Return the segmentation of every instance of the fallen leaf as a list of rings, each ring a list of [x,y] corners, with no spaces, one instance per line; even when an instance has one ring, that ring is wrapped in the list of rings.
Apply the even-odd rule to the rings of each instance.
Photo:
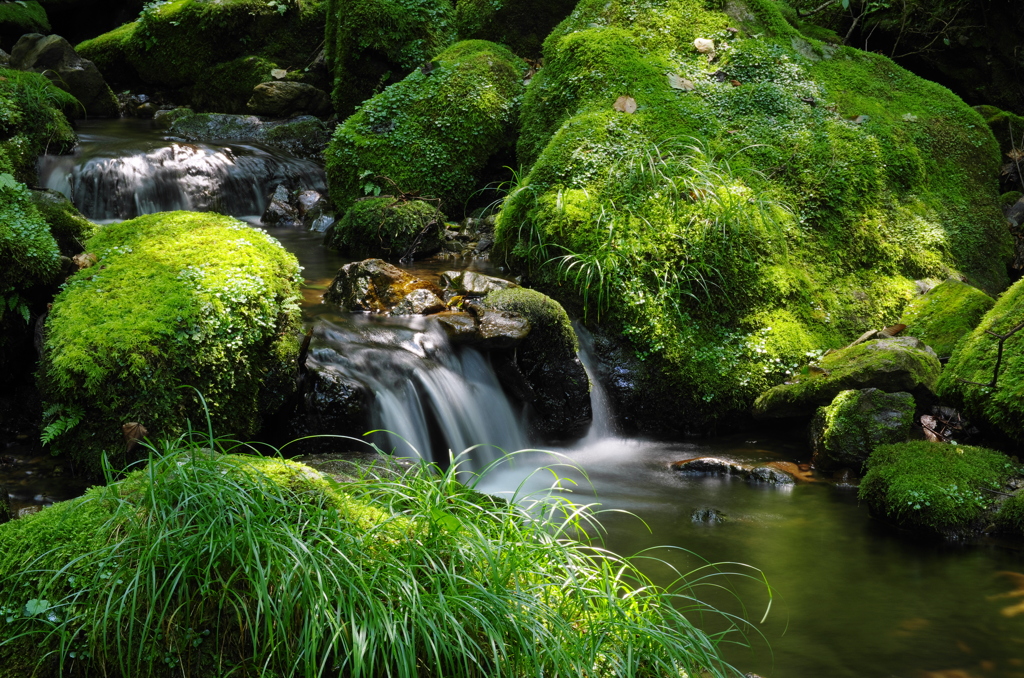
[[[870,120],[870,116],[866,115],[859,115],[852,119],[853,124],[862,124]]]
[[[741,86],[742,83],[739,81],[734,79],[729,81],[732,86],[737,87]]]
[[[122,431],[126,447],[126,453],[131,452],[139,443],[143,439],[148,435],[148,430],[141,424],[137,422],[129,422],[122,425]]]
[[[272,69],[271,72],[271,76],[275,79],[280,80],[287,76],[287,70],[283,69]]]
[[[920,419],[925,438],[930,442],[943,443],[947,442],[945,438],[940,432],[940,425],[937,419],[929,415],[922,415]]]
[[[674,73],[669,73],[668,78],[669,84],[672,88],[687,91],[692,91],[695,87],[693,82]]]
[[[614,110],[631,114],[637,110],[637,103],[632,97],[623,95],[619,97],[615,102],[613,106]]]
[[[88,268],[96,264],[98,260],[95,254],[83,252],[72,257],[73,263],[81,270]]]
[[[698,38],[693,41],[693,45],[699,53],[706,54],[711,58],[713,58],[715,54],[715,48],[713,40],[702,38]]]

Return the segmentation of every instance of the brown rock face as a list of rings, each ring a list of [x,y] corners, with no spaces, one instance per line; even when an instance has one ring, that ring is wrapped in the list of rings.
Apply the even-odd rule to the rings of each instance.
[[[347,311],[362,311],[378,313],[388,313],[414,290],[425,289],[440,297],[442,292],[432,283],[415,277],[403,270],[380,259],[369,259],[362,261],[350,263],[341,268],[324,297],[327,302],[337,304]]]

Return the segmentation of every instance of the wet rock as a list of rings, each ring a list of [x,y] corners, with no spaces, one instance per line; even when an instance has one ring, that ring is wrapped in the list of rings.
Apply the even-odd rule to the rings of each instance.
[[[318,191],[312,190],[303,190],[295,197],[295,206],[300,216],[304,217],[319,206],[323,202],[324,198]]]
[[[529,336],[532,326],[528,318],[519,313],[508,311],[498,311],[484,308],[478,314],[476,340],[473,344],[482,350],[506,349],[518,346]]]
[[[753,414],[756,419],[811,418],[819,406],[827,406],[841,391],[874,388],[890,393],[904,391],[911,393],[918,403],[929,403],[934,397],[934,390],[942,368],[933,350],[915,337],[897,337],[868,341],[831,353],[823,357],[818,366],[809,366],[790,382],[775,387],[762,394],[754,403]]]
[[[415,289],[427,289],[440,298],[441,291],[434,284],[416,277],[380,259],[368,259],[344,265],[340,270],[324,296],[326,302],[337,304],[347,311],[364,311],[378,313],[387,313]]]
[[[304,391],[301,395],[300,405],[291,422],[292,439],[320,435],[360,435],[368,428],[370,395],[361,384],[345,375],[330,365],[323,365],[312,359],[306,361],[307,372],[304,381]],[[302,441],[301,448],[305,451],[334,448],[338,445],[337,440],[327,439]]]
[[[68,41],[57,35],[44,36],[37,33],[29,33],[21,37],[15,45],[10,58],[10,68],[41,73],[51,80],[55,85],[76,97],[90,117],[115,117],[119,114],[116,97],[93,62],[79,56]]]
[[[476,318],[468,312],[446,311],[431,316],[441,325],[452,344],[465,344],[479,340]]]
[[[216,142],[221,141],[250,141],[262,143],[279,148],[301,158],[322,160],[324,151],[330,138],[330,130],[324,122],[313,116],[299,116],[286,120],[268,120],[252,115],[237,115],[206,113],[194,113],[190,115],[182,115],[169,126],[168,133],[188,141]]]
[[[180,107],[171,109],[160,110],[155,113],[153,117],[153,124],[156,129],[165,129],[170,127],[177,121],[195,115],[194,111],[190,108],[184,107]]]
[[[302,221],[297,208],[290,204],[291,195],[286,186],[279,184],[275,189],[261,218],[261,222],[266,226],[291,227],[301,225]]]
[[[725,459],[714,457],[700,457],[676,462],[670,466],[674,471],[689,475],[735,475],[744,477],[750,472],[748,468],[740,464]]]
[[[493,291],[519,286],[516,283],[506,280],[481,274],[471,271],[446,271],[440,275],[439,283],[446,293],[454,295],[475,296],[483,296]]]
[[[795,484],[795,480],[792,475],[782,470],[771,465],[764,465],[750,469],[746,476],[747,481],[753,483],[763,483],[773,485],[791,485]]]
[[[429,290],[425,289],[416,289],[411,292],[390,310],[392,315],[427,315],[443,311],[446,307],[444,302],[435,294]]]
[[[872,388],[870,389],[841,391],[829,406],[819,408],[811,425],[811,436],[814,464],[820,471],[836,471],[842,468],[851,468],[858,472],[876,445],[902,442],[908,440],[915,410],[914,396],[906,392],[888,393]]]
[[[289,81],[273,81],[257,84],[252,95],[246,107],[257,115],[275,118],[283,118],[301,114],[319,116],[328,115],[331,109],[328,95],[320,89],[305,83]]]
[[[692,510],[691,519],[692,523],[706,524],[710,525],[724,523],[726,516],[717,509],[709,507],[703,507]]]

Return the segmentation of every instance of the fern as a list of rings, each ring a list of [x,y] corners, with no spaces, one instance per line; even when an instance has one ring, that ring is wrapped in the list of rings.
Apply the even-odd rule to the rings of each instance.
[[[84,417],[84,412],[80,407],[58,403],[48,406],[43,413],[43,421],[53,420],[42,428],[40,437],[41,443],[45,446],[58,437],[78,425]]]

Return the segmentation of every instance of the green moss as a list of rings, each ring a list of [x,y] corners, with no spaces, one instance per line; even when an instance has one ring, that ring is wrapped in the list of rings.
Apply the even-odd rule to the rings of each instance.
[[[103,75],[105,80],[113,86],[126,86],[134,84],[139,80],[138,75],[128,62],[129,51],[134,43],[134,36],[139,27],[139,21],[124,24],[113,30],[78,44],[75,49],[79,55],[93,62]]]
[[[993,379],[998,350],[998,339],[988,333],[1004,334],[1024,320],[1024,281],[1018,281],[1004,293],[984,316],[971,333],[957,345],[943,373],[939,386],[940,395],[951,400],[975,424],[984,426],[1017,440],[1024,438],[1024,332],[1019,332],[1005,341],[995,389],[970,383],[988,384]]]
[[[35,190],[30,192],[31,200],[49,227],[50,231],[57,243],[62,254],[71,256],[84,250],[84,242],[94,235],[97,228],[96,224],[84,218],[71,201],[61,194],[52,190]]]
[[[456,41],[454,3],[449,0],[328,0],[325,52],[334,80],[331,92],[336,111],[343,116],[351,113],[355,107],[386,85],[396,82],[405,74],[429,60]]]
[[[949,357],[960,338],[969,333],[976,327],[986,312],[991,309],[995,301],[983,292],[957,280],[950,279],[940,284],[924,295],[912,301],[904,311],[899,323],[907,325],[904,335],[917,337],[933,348],[940,358]]]
[[[994,294],[1005,285],[1010,241],[996,196],[997,147],[980,116],[944,88],[914,76],[881,56],[818,42],[792,28],[769,0],[729,5],[732,17],[697,0],[660,0],[643,4],[614,0],[585,0],[544,42],[545,65],[526,88],[517,154],[528,169],[503,206],[496,229],[496,257],[527,269],[535,284],[608,323],[630,339],[644,367],[644,382],[674,403],[690,426],[707,426],[749,406],[758,393],[783,380],[812,353],[844,345],[868,329],[893,324],[911,297],[915,279],[963,274],[977,287]],[[714,39],[718,58],[712,63],[691,44],[696,37]],[[638,109],[632,114],[614,110],[619,97],[632,97]]]
[[[77,140],[67,116],[81,110],[75,97],[54,86],[44,75],[29,72],[0,69],[0,171],[12,173],[20,182],[36,184],[36,163],[40,155],[48,152],[57,154],[70,152]]]
[[[1004,158],[1015,149],[1024,151],[1024,117],[992,106],[985,105],[975,107],[992,131],[998,142]]]
[[[525,288],[515,287],[490,292],[484,296],[481,302],[485,307],[500,311],[510,311],[526,317],[530,322],[532,328],[527,338],[518,350],[525,354],[529,353],[533,364],[552,362],[574,358],[579,349],[578,339],[564,308],[553,299],[535,290]]]
[[[505,48],[485,41],[469,41],[456,44],[435,57],[436,68],[426,74],[420,68],[366,103],[336,130],[325,156],[331,196],[339,210],[345,210],[358,198],[379,188],[386,192],[394,190],[442,199],[442,209],[459,209],[472,192],[479,172],[492,154],[508,147],[518,107],[525,65]]]
[[[126,421],[139,421],[154,435],[171,435],[180,431],[188,418],[197,427],[206,419],[193,387],[205,396],[213,422],[221,430],[248,438],[259,430],[262,415],[278,406],[290,388],[289,365],[281,364],[282,342],[292,344],[297,318],[298,262],[273,239],[231,218],[213,214],[178,212],[150,215],[106,227],[87,243],[87,250],[99,257],[99,265],[76,274],[54,302],[47,321],[48,335],[39,383],[52,420],[77,420],[76,424],[53,440],[50,446],[54,454],[69,454],[87,470],[98,470],[102,452],[116,458],[123,447],[120,427]]]
[[[996,523],[999,528],[1003,531],[1018,535],[1024,535],[1024,494],[1018,490],[999,507]]]
[[[247,113],[246,104],[251,97],[254,89],[258,84],[272,80],[271,71],[278,67],[276,63],[260,57],[250,56],[213,66],[199,75],[192,89],[191,104],[196,110],[223,113]]]
[[[535,59],[541,56],[541,47],[544,40],[554,27],[571,13],[576,4],[575,0],[462,0],[456,4],[456,27],[460,39],[485,39],[505,45],[518,55]]]
[[[5,42],[3,46],[10,50],[21,35],[28,33],[36,33],[49,34],[51,29],[45,9],[35,0],[25,0],[20,2],[0,2],[0,38]]]
[[[325,235],[325,245],[356,258],[403,258],[417,252],[423,253],[437,251],[444,242],[444,215],[438,211],[437,206],[421,201],[402,201],[389,196],[360,200],[353,204],[341,219],[332,226]]]
[[[951,537],[966,536],[984,527],[984,523],[997,495],[985,490],[1004,491],[1004,483],[1019,469],[1005,454],[984,448],[917,441],[877,447],[867,461],[868,471],[860,485],[859,498],[867,503],[873,513],[907,529]]]
[[[819,408],[812,424],[812,440],[814,444],[814,464],[817,469],[824,471],[848,468],[858,472],[873,449],[880,444],[897,443],[907,441],[914,418],[915,402],[913,396],[907,392],[886,393],[877,389],[841,391],[827,407]]]

